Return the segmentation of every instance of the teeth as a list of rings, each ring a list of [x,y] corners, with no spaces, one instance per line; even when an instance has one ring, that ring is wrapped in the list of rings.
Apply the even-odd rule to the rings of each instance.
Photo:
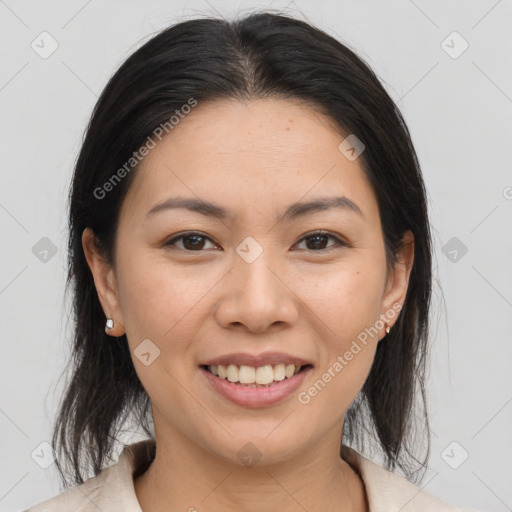
[[[274,367],[274,380],[279,381],[283,380],[286,376],[285,369],[285,365],[283,364],[279,364]]]
[[[291,377],[300,371],[301,366],[292,364],[281,364],[273,365],[267,365],[260,367],[254,367],[243,365],[239,367],[233,364],[225,365],[213,365],[207,367],[210,372],[222,379],[226,379],[231,382],[247,385],[269,385],[275,381],[278,382]]]
[[[255,368],[253,367],[245,366],[241,366],[239,370],[239,381],[240,383],[249,384],[256,382],[256,378],[257,372]]]
[[[223,365],[218,365],[217,367],[218,375],[221,379],[225,379],[227,375],[226,367]],[[214,373],[214,370],[215,366],[210,366],[209,368],[212,373]]]
[[[255,382],[258,384],[270,384],[274,379],[274,373],[272,365],[267,365],[262,367],[258,367],[256,370]]]
[[[238,382],[239,376],[239,370],[237,366],[232,364],[229,364],[227,368],[227,377],[228,381],[233,382]]]

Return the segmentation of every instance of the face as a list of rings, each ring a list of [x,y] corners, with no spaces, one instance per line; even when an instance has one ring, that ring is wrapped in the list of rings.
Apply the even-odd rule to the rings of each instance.
[[[151,400],[157,436],[177,436],[221,458],[239,463],[245,451],[253,451],[268,461],[284,460],[314,448],[326,439],[339,439],[346,411],[362,387],[372,365],[378,341],[386,335],[382,318],[392,326],[404,301],[412,262],[413,244],[409,237],[393,273],[387,274],[384,244],[376,198],[358,159],[350,159],[337,148],[344,137],[328,119],[292,100],[251,100],[247,103],[222,101],[200,104],[143,159],[121,208],[115,267],[98,257],[90,231],[84,231],[83,244],[106,317],[115,319],[114,336],[126,333],[136,371]],[[223,380],[201,366],[221,361],[235,365]],[[270,387],[246,387],[229,381],[241,377],[250,381],[256,377],[278,381]],[[281,380],[283,369],[276,364],[298,361],[304,369],[292,377]],[[173,197],[198,202],[200,209],[167,202]],[[291,207],[340,197],[328,207]],[[251,370],[271,364],[274,374],[264,370]]]

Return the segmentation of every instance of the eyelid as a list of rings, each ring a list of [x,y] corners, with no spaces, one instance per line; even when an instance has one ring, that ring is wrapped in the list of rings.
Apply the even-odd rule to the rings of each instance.
[[[322,235],[327,236],[336,241],[336,244],[327,248],[318,250],[311,250],[307,251],[312,253],[316,252],[320,253],[329,251],[329,250],[341,247],[348,247],[349,243],[341,237],[341,236],[326,230],[318,230],[314,230],[310,232],[303,235],[294,246],[308,238],[312,237],[316,235]]]
[[[217,245],[211,238],[204,233],[197,231],[188,231],[174,235],[162,244],[164,247],[168,246],[172,246],[177,241],[187,237],[196,235],[209,241],[216,245]],[[182,250],[182,251],[191,253],[194,252],[203,252],[202,250],[196,251],[192,251]]]
[[[328,251],[333,248],[340,247],[348,247],[349,243],[342,238],[341,236],[326,230],[317,229],[303,235],[294,245],[302,242],[306,239],[318,235],[323,235],[328,236],[336,241],[336,245],[327,248],[318,250],[310,250],[307,252],[318,252],[320,253]],[[180,233],[163,243],[164,247],[173,245],[177,241],[187,237],[196,235],[209,241],[216,245],[217,245],[209,236],[204,233],[197,231],[189,231]],[[205,252],[202,250],[194,251],[186,250],[182,250],[189,253],[198,252]]]

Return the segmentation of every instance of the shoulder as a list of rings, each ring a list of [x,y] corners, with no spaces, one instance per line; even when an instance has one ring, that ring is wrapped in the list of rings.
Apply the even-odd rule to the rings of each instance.
[[[148,440],[125,446],[117,463],[103,470],[96,476],[89,479],[85,482],[31,507],[23,512],[67,512],[71,511],[80,512],[124,512],[142,512],[135,493],[133,481],[134,473],[137,473],[149,463],[154,455],[154,442]]]
[[[103,510],[106,512],[112,510],[117,510],[117,508],[112,508],[113,502],[116,498],[112,484],[117,480],[116,476],[119,471],[118,463],[106,469],[99,474],[83,483],[65,491],[47,500],[33,506],[24,512],[61,512],[73,510],[83,512],[89,512]]]
[[[394,473],[366,458],[347,446],[343,446],[343,458],[357,471],[364,483],[369,503],[369,508],[373,512],[478,512],[446,504],[398,474]]]

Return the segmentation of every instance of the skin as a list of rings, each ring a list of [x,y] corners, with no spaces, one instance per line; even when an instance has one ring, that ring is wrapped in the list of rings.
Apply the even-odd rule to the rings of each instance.
[[[306,406],[297,402],[298,393],[308,389],[350,347],[353,340],[398,304],[403,305],[413,262],[414,240],[409,231],[392,273],[388,275],[377,200],[358,160],[351,161],[337,148],[344,137],[331,120],[292,100],[267,99],[246,101],[220,101],[200,104],[144,158],[121,208],[115,264],[110,265],[98,252],[91,229],[83,231],[83,246],[106,317],[114,319],[113,337],[126,333],[136,371],[152,402],[157,454],[150,468],[134,482],[137,497],[144,512],[189,510],[228,511],[368,511],[368,502],[361,478],[338,454],[346,411],[362,387],[371,368],[378,341],[386,335],[384,326],[367,344]],[[299,389],[278,405],[256,409],[237,406],[214,392],[197,366],[203,361],[235,351],[257,354],[279,350],[308,360],[315,366]],[[317,211],[291,221],[277,220],[291,203],[342,194],[358,204],[365,218],[342,208]],[[152,206],[172,196],[199,198],[232,210],[235,218],[220,220],[183,209],[169,209],[145,218]],[[132,353],[144,339],[150,339],[162,353],[147,367]],[[254,262],[248,263],[234,250],[250,235],[264,250]],[[247,468],[236,455],[248,441],[254,444],[263,458],[255,465]],[[187,231],[200,231],[208,238],[181,239],[166,247],[164,243]],[[339,245],[335,238],[304,238],[317,230],[328,230],[348,245]]]

